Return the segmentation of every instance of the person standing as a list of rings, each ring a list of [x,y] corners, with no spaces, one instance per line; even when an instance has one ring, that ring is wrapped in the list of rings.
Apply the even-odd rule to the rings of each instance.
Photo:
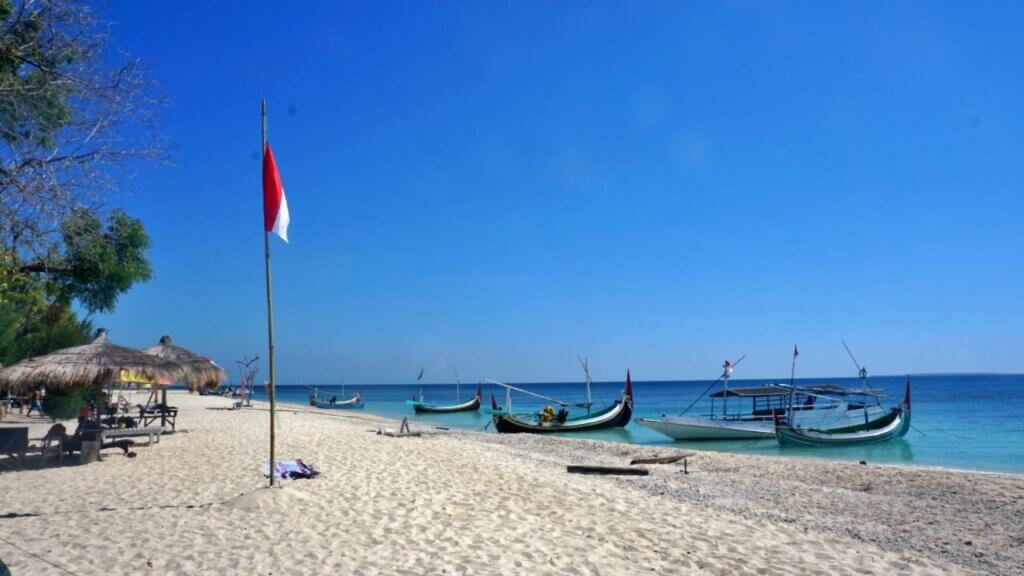
[[[36,410],[42,418],[45,416],[41,402],[42,396],[42,392],[38,389],[36,389],[31,393],[28,410],[25,416],[30,416],[32,411]]]

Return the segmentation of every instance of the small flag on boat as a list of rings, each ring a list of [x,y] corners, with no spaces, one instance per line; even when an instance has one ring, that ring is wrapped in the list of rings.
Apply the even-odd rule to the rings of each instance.
[[[418,381],[422,379],[424,371],[424,368],[421,368],[421,370],[417,378]]]
[[[265,146],[263,169],[263,184],[265,231],[274,233],[287,243],[287,229],[290,221],[288,207],[281,179],[269,142]]]
[[[725,360],[723,367],[724,370],[722,378],[727,378],[732,375],[733,370],[733,365],[729,360]]]
[[[793,355],[795,359],[795,357],[799,356],[799,351],[797,345],[794,345]]]

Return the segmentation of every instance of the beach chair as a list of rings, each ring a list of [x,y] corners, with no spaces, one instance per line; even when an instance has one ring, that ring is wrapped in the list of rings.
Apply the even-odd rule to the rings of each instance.
[[[66,430],[62,424],[54,424],[44,437],[40,439],[40,443],[41,462],[45,460],[48,454],[53,453],[57,458],[59,463],[63,464],[65,449],[64,444],[67,437]]]
[[[12,458],[17,459],[17,467],[20,469],[24,462],[26,452],[28,448],[28,427],[5,427],[0,429],[0,454],[6,454]]]

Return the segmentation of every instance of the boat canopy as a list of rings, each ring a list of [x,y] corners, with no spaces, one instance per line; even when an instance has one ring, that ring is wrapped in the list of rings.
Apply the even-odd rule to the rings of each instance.
[[[771,384],[767,385],[742,388],[730,388],[724,391],[718,391],[708,395],[712,398],[733,397],[753,398],[779,396],[787,396],[794,392],[794,388],[784,384]],[[885,397],[884,390],[868,388],[848,388],[831,384],[817,384],[819,385],[799,386],[795,387],[796,393],[839,396],[860,396]]]
[[[734,397],[755,397],[778,396],[788,396],[792,390],[776,385],[767,385],[763,386],[744,388],[729,388],[728,390],[715,392],[709,395],[709,397],[716,398],[720,398],[725,396]]]

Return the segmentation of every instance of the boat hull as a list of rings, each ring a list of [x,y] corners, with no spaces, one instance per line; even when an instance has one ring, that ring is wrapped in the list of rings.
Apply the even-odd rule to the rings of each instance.
[[[328,402],[324,402],[317,400],[315,403],[315,407],[322,409],[332,410],[355,409],[362,409],[364,406],[361,399],[361,395],[357,395],[351,399],[339,402],[332,403]]]
[[[783,423],[777,424],[775,433],[780,446],[829,447],[875,443],[888,441],[904,436],[910,428],[911,418],[909,407],[902,406],[893,409],[883,422],[876,421],[875,426],[866,428],[858,431],[842,432],[803,429],[795,428]]]
[[[662,419],[652,419],[638,418],[636,422],[654,431],[679,441],[743,440],[752,439],[770,438],[775,436],[774,425],[770,422],[735,422],[690,418],[675,418],[667,417]]]
[[[493,420],[496,430],[500,433],[548,433],[590,431],[602,429],[619,428],[626,426],[631,420],[633,404],[631,395],[624,394],[621,399],[611,406],[601,411],[590,415],[569,419],[564,422],[553,421],[545,423],[523,419],[511,414],[503,413],[494,414]]]
[[[450,413],[472,411],[476,411],[480,408],[481,400],[479,395],[469,401],[458,405],[438,406],[432,404],[416,402],[412,403],[413,408],[416,413]]]
[[[339,404],[341,403],[334,404],[318,402],[316,407],[322,409],[334,410],[355,409],[360,409],[364,408],[364,404],[362,402],[350,404]]]

